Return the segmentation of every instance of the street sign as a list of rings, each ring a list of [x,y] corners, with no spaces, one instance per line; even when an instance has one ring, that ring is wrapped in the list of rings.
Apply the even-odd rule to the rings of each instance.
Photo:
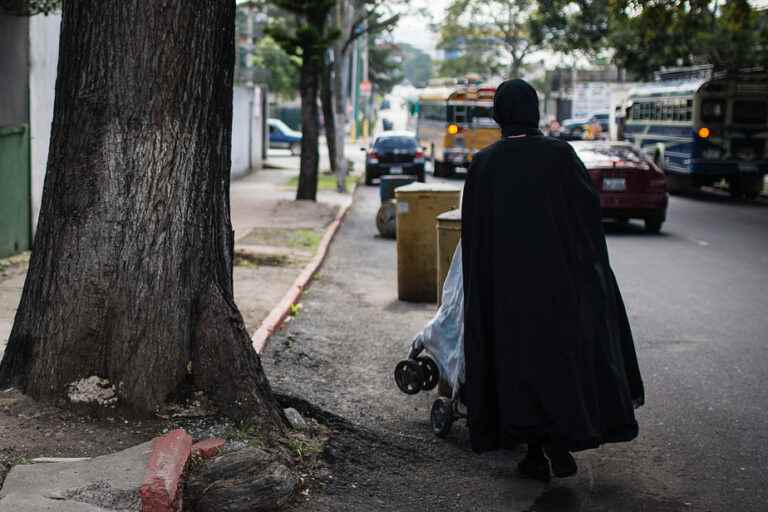
[[[371,82],[367,80],[363,80],[360,84],[360,91],[361,95],[369,96],[371,94],[372,86]]]

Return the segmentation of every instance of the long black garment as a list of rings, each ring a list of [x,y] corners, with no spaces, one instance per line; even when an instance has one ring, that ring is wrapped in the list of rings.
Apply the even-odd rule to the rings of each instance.
[[[520,441],[548,440],[572,451],[594,448],[603,443],[633,440],[639,432],[632,405],[644,403],[644,391],[626,311],[609,260],[601,219],[599,199],[585,168],[569,144],[525,130],[527,137],[503,139],[476,154],[468,174],[462,208],[464,274],[466,383],[463,397],[468,406],[471,446],[479,452],[509,447]]]

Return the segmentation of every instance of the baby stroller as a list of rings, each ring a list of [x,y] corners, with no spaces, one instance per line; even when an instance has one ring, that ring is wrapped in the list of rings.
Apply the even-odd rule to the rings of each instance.
[[[462,263],[460,243],[454,254],[442,291],[442,303],[435,316],[414,339],[407,359],[399,362],[396,366],[394,376],[397,386],[403,393],[412,395],[422,391],[430,391],[438,387],[439,396],[433,403],[430,416],[432,428],[436,435],[443,437],[447,435],[455,420],[466,417],[461,400],[461,386],[464,382],[464,353],[463,349],[464,327]]]

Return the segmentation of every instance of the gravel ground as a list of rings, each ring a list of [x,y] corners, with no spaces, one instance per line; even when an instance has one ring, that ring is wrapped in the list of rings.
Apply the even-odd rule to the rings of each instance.
[[[377,189],[365,187],[358,189],[356,203],[333,246],[325,266],[303,300],[301,314],[271,340],[263,359],[268,376],[277,391],[299,397],[347,420],[330,424],[333,434],[326,453],[332,477],[316,480],[309,495],[294,510],[335,511],[435,510],[490,511],[663,511],[694,510],[676,495],[678,477],[652,465],[636,472],[615,470],[631,468],[634,461],[617,446],[576,455],[580,464],[579,476],[547,485],[517,477],[515,469],[523,450],[476,455],[469,449],[465,424],[457,422],[447,440],[436,439],[429,427],[429,411],[434,395],[425,393],[410,397],[398,392],[391,375],[395,364],[407,355],[408,342],[434,314],[434,305],[407,304],[396,300],[395,242],[377,238],[374,220],[378,206]]]

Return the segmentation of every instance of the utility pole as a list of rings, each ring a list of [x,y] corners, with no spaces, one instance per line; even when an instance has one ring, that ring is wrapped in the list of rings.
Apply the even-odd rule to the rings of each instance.
[[[366,18],[363,27],[364,35],[359,38],[363,46],[362,57],[362,79],[365,84],[365,88],[363,96],[365,103],[363,110],[363,127],[362,127],[365,144],[368,144],[369,133],[370,129],[370,119],[371,111],[370,106],[372,94],[372,90],[369,78],[369,63],[368,40],[367,32],[368,28],[368,22]]]
[[[352,95],[352,107],[353,105],[352,122],[353,126],[352,133],[352,142],[355,143],[358,137],[359,102],[360,91],[358,75],[359,53],[359,41],[353,41],[353,50],[351,53],[351,73]]]

